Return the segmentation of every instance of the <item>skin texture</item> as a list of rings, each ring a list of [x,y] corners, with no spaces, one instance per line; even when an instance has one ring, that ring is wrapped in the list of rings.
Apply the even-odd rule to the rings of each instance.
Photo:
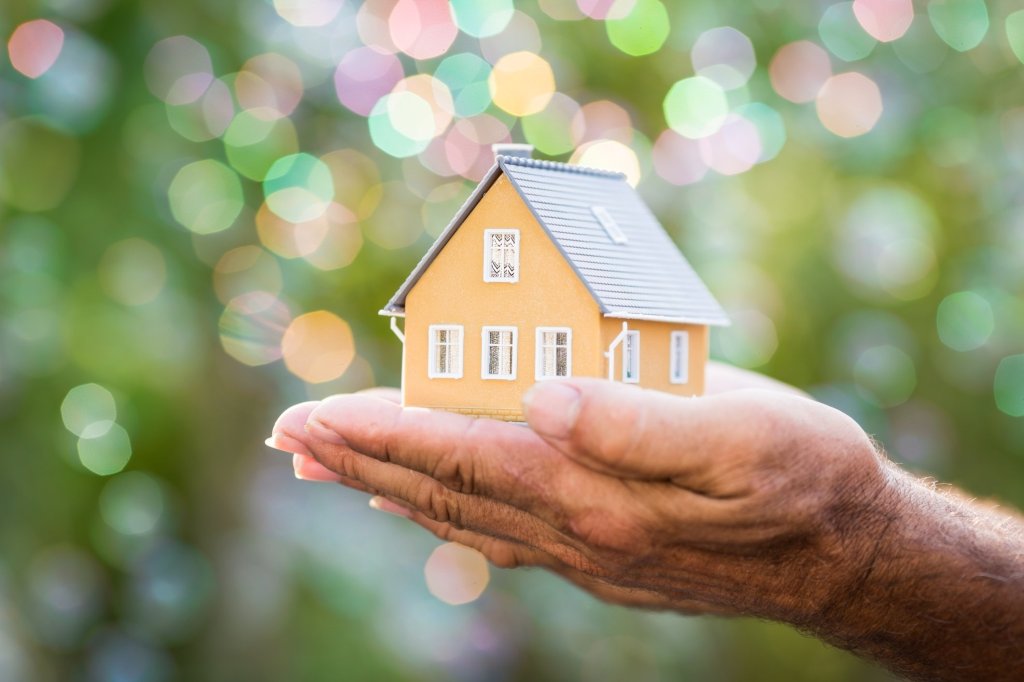
[[[529,427],[398,406],[397,393],[381,390],[295,405],[280,417],[267,444],[291,453],[298,478],[339,483],[373,495],[372,507],[408,518],[439,537],[474,547],[499,567],[538,566],[553,571],[605,601],[689,613],[755,616],[785,622],[917,679],[1024,679],[1024,526],[1019,519],[913,478],[888,462],[851,418],[765,377],[713,363],[708,368],[708,396],[690,400],[597,379],[539,382],[523,401]]]

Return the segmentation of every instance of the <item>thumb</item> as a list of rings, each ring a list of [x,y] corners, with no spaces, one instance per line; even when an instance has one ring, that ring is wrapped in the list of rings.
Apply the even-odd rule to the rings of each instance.
[[[710,399],[690,399],[602,380],[580,379],[537,382],[524,397],[524,412],[529,426],[549,444],[585,466],[620,477],[637,478],[673,478],[702,464],[704,445],[699,437],[708,430],[699,413],[707,411],[697,406]]]

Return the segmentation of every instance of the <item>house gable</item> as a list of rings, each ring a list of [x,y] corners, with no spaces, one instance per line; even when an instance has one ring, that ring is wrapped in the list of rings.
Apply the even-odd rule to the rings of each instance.
[[[403,382],[406,403],[451,409],[471,409],[464,403],[471,397],[474,409],[493,409],[518,404],[522,393],[534,383],[537,358],[536,329],[541,328],[572,328],[572,370],[575,375],[600,375],[603,364],[600,330],[600,311],[595,300],[507,178],[499,173],[468,210],[409,288],[404,300],[406,372]],[[462,371],[460,379],[428,378],[430,325],[462,327]],[[485,327],[517,328],[517,371],[514,379],[500,381],[483,377],[482,366],[486,351],[482,336]],[[485,236],[488,230],[519,230],[519,266],[516,282],[485,281]]]

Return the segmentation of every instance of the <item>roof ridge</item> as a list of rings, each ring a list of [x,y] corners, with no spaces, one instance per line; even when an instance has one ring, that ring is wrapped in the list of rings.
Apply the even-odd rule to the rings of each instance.
[[[625,173],[553,161],[506,155],[499,155],[495,158],[499,163],[534,168],[610,178],[626,178]]]

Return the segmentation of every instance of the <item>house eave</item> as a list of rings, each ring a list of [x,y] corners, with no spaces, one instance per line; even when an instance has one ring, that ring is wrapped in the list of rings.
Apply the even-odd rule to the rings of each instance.
[[[607,312],[602,315],[607,318],[644,321],[662,322],[676,324],[693,324],[713,326],[730,326],[731,322],[727,317],[709,317],[705,318],[695,317],[678,317],[638,314],[626,312]]]
[[[386,308],[378,311],[378,315],[388,317],[405,317],[405,313],[404,309],[392,309]]]

